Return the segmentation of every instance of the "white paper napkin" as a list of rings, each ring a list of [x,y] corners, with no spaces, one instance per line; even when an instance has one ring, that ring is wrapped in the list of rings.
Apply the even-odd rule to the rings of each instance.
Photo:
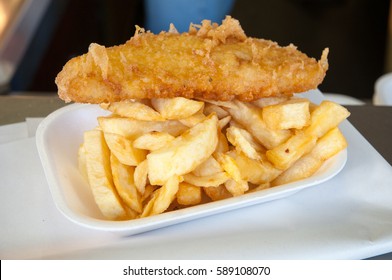
[[[19,123],[6,125],[0,126],[0,144],[10,142],[28,137],[27,127],[26,122],[21,122]]]
[[[53,203],[40,162],[36,148],[34,138],[28,138],[0,145],[0,176],[1,180],[0,191],[0,259],[19,258],[41,258],[51,254],[65,252],[76,249],[87,248],[104,244],[116,237],[111,234],[91,231],[72,223],[63,217],[56,208]]]
[[[28,137],[34,137],[37,129],[40,123],[43,119],[44,118],[26,118],[27,133]]]

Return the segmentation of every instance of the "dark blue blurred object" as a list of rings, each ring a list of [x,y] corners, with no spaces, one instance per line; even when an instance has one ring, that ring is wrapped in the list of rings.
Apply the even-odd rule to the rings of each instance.
[[[166,1],[158,0],[146,0],[145,3],[146,22],[145,27],[154,33],[158,33],[163,30],[168,30],[170,23],[173,23],[176,28],[179,32],[185,32],[189,30],[190,23],[199,24],[202,20],[207,19],[220,24],[226,15],[230,14],[235,0],[164,0]]]

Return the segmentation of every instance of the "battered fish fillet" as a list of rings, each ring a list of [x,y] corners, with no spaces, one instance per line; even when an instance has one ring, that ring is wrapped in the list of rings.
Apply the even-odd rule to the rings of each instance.
[[[316,88],[324,79],[328,66],[327,58],[328,49],[324,50],[319,61],[309,57],[297,50],[295,46],[280,47],[274,42],[266,40],[247,37],[241,27],[238,21],[228,16],[220,25],[204,20],[201,25],[191,25],[188,33],[179,34],[173,25],[169,31],[155,35],[138,27],[134,37],[122,45],[106,48],[94,43],[90,45],[88,53],[72,59],[66,64],[56,78],[59,96],[67,102],[92,103],[114,102],[128,99],[151,98],[168,98],[180,96],[188,98],[200,98],[212,100],[231,100],[235,98],[242,101],[250,101],[263,97],[285,95],[290,95]]]

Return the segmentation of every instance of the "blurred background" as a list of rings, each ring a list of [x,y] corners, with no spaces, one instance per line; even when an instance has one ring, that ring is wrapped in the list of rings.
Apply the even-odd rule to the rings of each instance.
[[[65,63],[71,58],[86,52],[90,43],[94,42],[107,46],[122,44],[134,34],[135,25],[144,26],[154,31],[168,29],[170,22],[174,22],[180,31],[187,27],[191,21],[196,22],[203,18],[213,18],[219,20],[227,13],[238,19],[248,36],[270,39],[282,45],[294,44],[302,51],[312,57],[319,58],[323,49],[328,46],[330,50],[329,60],[330,69],[320,89],[324,92],[344,94],[361,99],[370,99],[373,94],[374,83],[379,76],[391,71],[390,22],[390,0],[232,0],[125,0],[0,0],[0,94],[16,94],[22,92],[56,92],[55,77]]]

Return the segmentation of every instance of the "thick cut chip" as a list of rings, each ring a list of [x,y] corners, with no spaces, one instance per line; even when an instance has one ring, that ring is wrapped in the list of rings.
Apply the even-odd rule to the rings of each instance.
[[[150,216],[151,215],[154,204],[158,196],[158,190],[160,189],[156,189],[149,197],[146,198],[150,198],[149,199],[143,209],[143,211],[140,216],[141,218]]]
[[[264,158],[260,161],[249,158],[242,153],[235,151],[230,151],[228,154],[234,159],[240,171],[242,179],[257,185],[266,183],[271,181],[277,177],[282,171],[276,168],[269,162]]]
[[[259,152],[263,150],[262,146],[258,143],[253,140],[252,135],[245,130],[237,127],[235,126],[229,126],[231,127],[227,128],[226,133],[227,138],[232,145],[240,152],[242,152],[247,156],[252,159],[259,160],[261,159],[261,156]]]
[[[236,105],[231,101],[225,101],[213,100],[209,100],[200,98],[198,99],[205,102],[205,104],[212,104],[221,107],[226,108],[230,108],[235,109],[236,107]]]
[[[147,183],[148,175],[148,167],[147,160],[145,160],[136,166],[134,174],[134,182],[136,187],[139,192],[139,193],[143,195],[145,192],[145,188]]]
[[[136,188],[134,181],[134,173],[135,167],[123,164],[118,160],[114,154],[111,154],[110,160],[111,164],[111,170],[113,177],[113,181],[119,195],[127,206],[138,213],[142,213],[142,208],[141,197]]]
[[[159,214],[165,211],[170,205],[176,197],[176,194],[179,188],[179,184],[181,180],[181,176],[173,176],[168,179],[166,183],[160,188],[155,191],[151,199],[145,207],[141,216],[143,217],[155,215]]]
[[[177,201],[179,204],[188,206],[189,205],[195,205],[200,203],[202,199],[202,193],[201,188],[187,183],[186,182],[182,182],[179,184],[179,188],[177,194]]]
[[[217,187],[204,187],[203,189],[205,193],[212,201],[216,201],[225,199],[233,196],[232,195],[229,191],[228,191],[224,185],[221,185]]]
[[[222,130],[229,124],[231,120],[231,116],[227,116],[221,119],[219,119],[218,125],[220,129],[221,130]]]
[[[210,175],[204,176],[197,176],[191,173],[184,175],[184,181],[190,184],[200,187],[216,187],[224,183],[229,179],[230,179],[229,175],[225,172],[221,172]]]
[[[248,191],[248,193],[251,193],[267,189],[271,187],[271,183],[269,182],[267,183],[263,183],[255,187]]]
[[[226,110],[219,106],[214,104],[209,103],[205,103],[204,112],[204,114],[208,115],[212,113],[216,113],[216,114],[220,120],[221,119],[225,117],[229,116],[229,114]]]
[[[200,110],[201,110],[205,103],[198,101],[189,99],[182,97],[176,97],[174,98],[156,98],[151,100],[152,105],[164,118],[169,119],[182,119],[187,118],[191,116]]]
[[[147,185],[146,184],[144,192],[141,197],[141,200],[142,202],[144,206],[146,201],[147,202],[148,202],[155,190],[159,188],[161,186],[157,186]]]
[[[228,180],[227,180],[224,185],[229,192],[234,196],[239,196],[243,194],[247,191],[249,190],[249,186],[247,182],[243,180],[238,182],[232,179]]]
[[[275,179],[272,183],[273,186],[284,184],[295,181],[300,180],[312,176],[320,167],[325,161],[347,147],[347,143],[344,137],[338,128],[334,128],[318,140],[316,145],[311,152],[300,159],[292,166]]]
[[[210,157],[215,150],[218,142],[218,120],[216,115],[212,114],[204,121],[191,128],[173,140],[166,146],[160,149],[153,151],[147,155],[148,169],[148,176],[151,184],[156,185],[162,185],[171,177],[177,175],[184,175],[194,170],[197,166]]]
[[[180,176],[174,176],[170,178],[169,178],[167,182],[160,188],[158,190],[158,195],[154,203],[154,205],[151,213],[149,214],[152,215],[159,214],[163,212],[168,208],[175,198],[176,196],[177,191],[178,193],[179,184],[182,180]]]
[[[282,143],[288,139],[291,135],[290,130],[275,130],[268,128],[264,121],[262,117],[262,109],[259,108],[251,104],[246,103],[237,101],[234,101],[236,108],[227,108],[233,119],[246,129],[249,132],[264,146],[269,149],[270,149]]]
[[[105,142],[102,131],[98,130],[92,130],[84,132],[84,145],[86,152],[86,164],[89,183],[91,189],[96,203],[104,216],[109,219],[118,220],[127,218],[127,212],[114,186],[112,176],[110,162],[110,151]]]
[[[222,167],[221,166],[212,155],[209,158],[194,169],[192,173],[197,176],[207,176],[215,174],[223,171]]]
[[[147,154],[145,150],[134,148],[131,140],[123,136],[118,134],[104,132],[104,137],[108,146],[111,151],[118,159],[121,163],[132,166],[136,166],[145,159],[146,155]]]
[[[214,156],[216,156],[217,160],[221,165],[224,170],[231,178],[232,179],[225,181],[225,186],[230,193],[234,196],[238,196],[244,194],[249,188],[247,181],[243,180],[238,166],[234,159],[228,155],[226,154],[218,153]]]
[[[194,114],[186,118],[179,119],[180,122],[184,125],[188,127],[192,127],[197,124],[203,121],[206,117],[206,115],[204,114],[202,109],[200,110]]]
[[[143,121],[163,121],[164,119],[159,113],[149,106],[137,101],[131,100],[122,101],[110,103],[102,103],[101,106],[102,108],[110,111],[119,116],[124,117],[130,118]]]
[[[98,120],[100,126],[104,132],[118,134],[130,139],[134,139],[144,134],[154,131],[162,132],[166,132],[176,137],[189,128],[176,120],[160,121],[143,121],[120,117],[99,117]]]
[[[229,143],[225,135],[220,131],[218,133],[218,143],[215,152],[218,152],[223,153],[229,151]]]
[[[318,137],[312,136],[307,134],[302,131],[300,131],[293,136],[284,143],[278,146],[271,150],[268,150],[266,153],[268,160],[274,164],[274,166],[282,170],[286,170],[297,160],[305,154],[309,152],[315,145]]]
[[[344,120],[349,117],[350,113],[347,109],[340,105],[331,101],[324,101],[312,111],[311,116],[310,126],[305,129],[305,132],[310,135],[313,135],[319,138],[323,136],[326,133],[333,128],[337,126]]]
[[[309,107],[310,101],[306,99],[292,99],[287,101],[277,104],[264,107],[262,113],[263,119],[268,127],[275,130],[284,129],[301,129],[309,124],[310,120],[310,114]]]
[[[228,155],[223,153],[217,153],[214,155],[216,159],[220,164],[222,168],[230,177],[236,181],[241,181],[242,179],[239,169],[234,159]]]
[[[287,101],[291,97],[287,96],[278,96],[274,97],[266,97],[255,100],[251,102],[254,105],[260,108],[263,108],[267,106],[274,105]]]
[[[81,144],[78,150],[78,167],[80,172],[85,179],[88,180],[87,170],[86,157],[86,151],[84,145],[85,144]]]
[[[175,137],[168,133],[164,132],[151,132],[140,136],[136,139],[133,142],[133,147],[139,149],[150,150],[150,151],[159,149],[165,146],[171,141],[176,138]]]

